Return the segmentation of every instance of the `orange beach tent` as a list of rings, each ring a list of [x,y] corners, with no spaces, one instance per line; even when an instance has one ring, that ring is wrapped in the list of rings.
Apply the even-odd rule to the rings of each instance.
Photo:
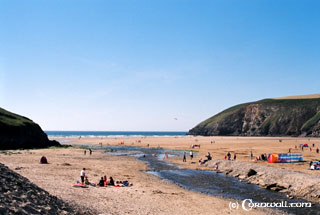
[[[273,153],[269,155],[268,159],[268,163],[276,163],[278,160],[278,154],[274,153]]]

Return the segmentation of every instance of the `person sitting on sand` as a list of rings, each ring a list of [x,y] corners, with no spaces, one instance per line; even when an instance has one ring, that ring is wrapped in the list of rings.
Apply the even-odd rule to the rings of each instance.
[[[98,186],[104,187],[104,180],[102,176],[98,184]]]
[[[90,183],[87,176],[85,178],[85,182],[84,183],[85,185],[96,186],[95,184]]]
[[[106,175],[103,177],[104,182],[104,186],[107,186],[108,184],[107,178]]]
[[[108,185],[113,186],[114,186],[114,181],[112,177],[111,178],[110,176]]]
[[[198,162],[199,165],[202,165],[202,157]]]
[[[40,160],[40,163],[43,164],[48,164],[47,158],[44,156],[42,156]]]
[[[212,160],[212,158],[210,152],[208,152],[207,156],[206,154],[207,160],[208,161]]]

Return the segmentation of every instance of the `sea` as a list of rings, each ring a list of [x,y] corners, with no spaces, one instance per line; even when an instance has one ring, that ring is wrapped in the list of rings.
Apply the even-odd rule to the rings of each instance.
[[[184,131],[45,131],[49,138],[60,137],[60,138],[69,137],[87,137],[91,138],[98,137],[159,137],[182,136],[186,136],[188,132]]]

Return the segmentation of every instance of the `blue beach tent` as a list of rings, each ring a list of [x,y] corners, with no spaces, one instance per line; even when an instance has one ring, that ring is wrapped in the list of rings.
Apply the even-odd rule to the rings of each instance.
[[[303,160],[303,155],[301,154],[297,154],[285,153],[282,153],[278,154],[278,161],[276,162],[285,163],[289,163],[302,162]]]

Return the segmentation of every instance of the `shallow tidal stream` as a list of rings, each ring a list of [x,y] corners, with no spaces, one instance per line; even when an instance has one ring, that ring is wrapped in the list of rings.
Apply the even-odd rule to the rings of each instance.
[[[223,173],[218,173],[214,171],[204,170],[183,169],[164,160],[165,154],[169,156],[181,156],[182,160],[183,151],[169,150],[158,148],[147,148],[124,146],[108,146],[103,148],[114,151],[108,153],[119,156],[134,156],[139,160],[147,163],[150,169],[147,173],[155,175],[163,179],[177,184],[186,189],[211,195],[231,199],[239,202],[241,208],[241,201],[248,199],[252,200],[252,202],[265,202],[269,203],[273,202],[280,203],[286,201],[288,204],[293,203],[299,203],[308,202],[304,200],[292,199],[287,198],[285,194],[262,188],[256,185],[240,181],[236,178],[227,175]],[[315,215],[320,213],[320,204],[312,204],[311,208],[307,207],[277,207],[276,209],[292,214]]]

